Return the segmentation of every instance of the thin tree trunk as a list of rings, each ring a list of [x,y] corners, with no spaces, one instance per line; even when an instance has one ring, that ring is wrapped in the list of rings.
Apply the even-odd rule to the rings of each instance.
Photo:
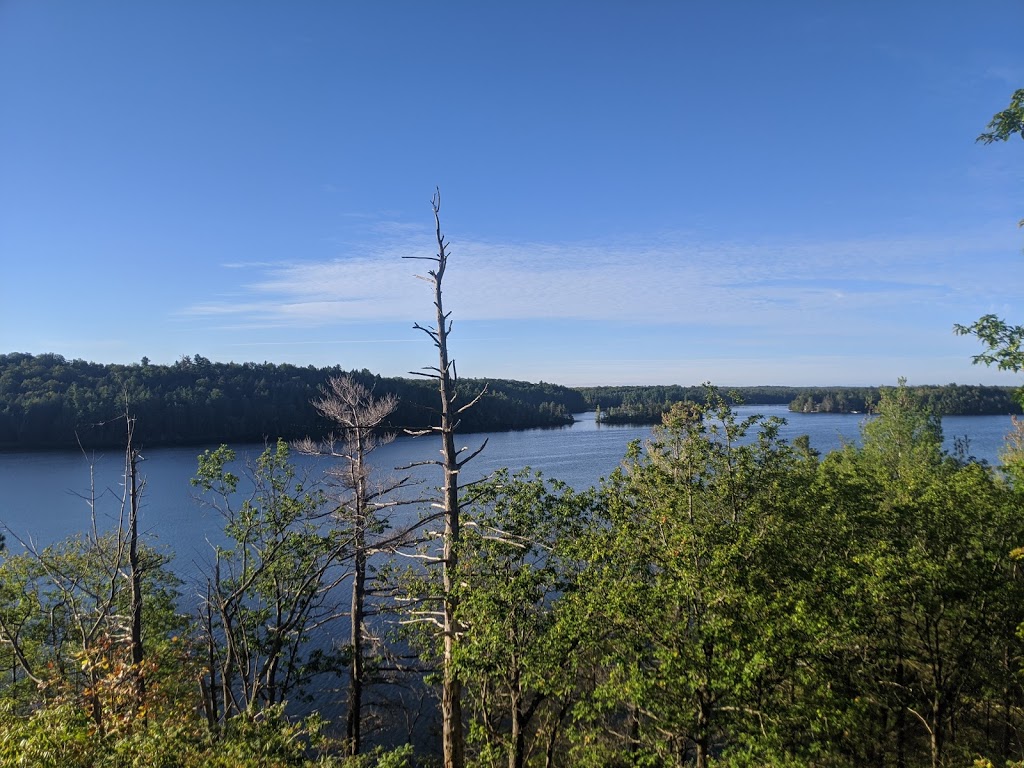
[[[443,308],[442,285],[448,255],[439,220],[440,196],[438,191],[432,201],[438,251],[436,259],[437,267],[432,271],[436,325],[432,335],[438,350],[439,359],[437,371],[441,409],[440,433],[442,440],[442,463],[444,475],[443,500],[444,527],[442,561],[443,607],[442,743],[444,768],[464,768],[464,740],[461,703],[463,686],[455,668],[454,655],[458,632],[456,616],[458,605],[455,583],[458,566],[458,547],[460,536],[460,510],[458,490],[459,461],[454,439],[455,425],[455,394],[448,350],[449,319]]]
[[[696,757],[695,762],[696,768],[707,768],[709,756],[709,747],[710,715],[709,708],[702,699],[698,716],[697,731],[694,741],[696,753]]]
[[[897,694],[899,698],[896,710],[896,768],[907,768],[906,748],[907,744],[907,715],[906,705],[902,700],[905,695],[906,678],[904,663],[902,639],[904,630],[902,615],[897,615],[896,628],[896,635],[899,646],[897,650],[896,669],[895,668]]]
[[[458,568],[458,545],[460,529],[456,458],[453,432],[450,427],[451,420],[448,414],[450,381],[447,373],[442,373],[441,395],[444,406],[442,417],[442,426],[448,425],[448,429],[443,431],[443,444],[445,480],[444,496],[445,502],[445,522],[443,560],[444,617],[443,622],[444,642],[442,704],[443,752],[445,768],[462,768],[464,764],[464,741],[461,704],[462,692],[461,681],[455,669],[454,656],[457,638],[456,614],[458,601],[455,591],[454,577]],[[446,343],[441,345],[442,372],[447,371]],[[441,314],[440,293],[438,289],[438,314]]]
[[[209,680],[208,687],[201,681],[201,688],[209,688],[205,692],[204,701],[210,734],[217,734],[219,718],[216,651],[213,630],[212,588],[208,580],[206,613],[205,618],[205,628],[207,635],[208,668]]]
[[[449,314],[443,309],[442,286],[448,255],[448,246],[442,233],[439,216],[440,194],[438,189],[431,201],[435,220],[437,255],[431,259],[437,266],[428,272],[434,289],[435,327],[413,326],[429,335],[438,350],[438,365],[429,376],[437,378],[441,403],[440,426],[435,429],[442,437],[442,461],[444,480],[442,506],[444,522],[443,548],[441,560],[443,593],[442,598],[443,666],[442,697],[442,740],[444,768],[464,768],[464,736],[462,716],[462,684],[455,666],[455,651],[459,634],[457,618],[459,600],[456,588],[459,566],[460,510],[458,476],[461,469],[482,450],[486,442],[460,462],[454,437],[458,422],[458,414],[475,404],[481,395],[460,408],[456,408],[457,393],[454,361],[449,359],[448,338],[451,328]]]
[[[524,764],[525,743],[524,720],[522,709],[522,696],[519,686],[518,674],[516,674],[511,684],[512,688],[510,699],[510,712],[511,720],[510,727],[508,764],[509,768],[523,768]]]
[[[143,608],[142,579],[143,574],[139,556],[138,539],[139,490],[137,466],[139,455],[133,444],[134,419],[129,417],[126,411],[127,429],[127,442],[126,453],[129,488],[129,564],[131,579],[131,655],[135,685],[135,707],[142,710],[145,700],[145,678],[142,668],[144,653],[142,634],[142,612]]]
[[[350,613],[350,641],[352,649],[352,658],[350,671],[349,706],[347,725],[347,736],[349,755],[358,755],[361,748],[361,714],[364,676],[363,619],[364,611],[366,567],[365,544],[363,537],[362,523],[357,523],[356,546]]]

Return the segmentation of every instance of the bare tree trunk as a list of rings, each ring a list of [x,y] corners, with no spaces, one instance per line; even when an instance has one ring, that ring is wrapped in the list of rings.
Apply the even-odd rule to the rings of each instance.
[[[350,641],[352,649],[352,657],[350,674],[349,705],[347,724],[347,736],[349,755],[359,755],[361,747],[361,717],[364,679],[365,675],[363,629],[365,596],[366,562],[364,521],[357,526],[355,546],[355,558],[350,611]]]
[[[907,768],[907,729],[906,705],[899,700],[895,714],[896,740],[896,768]],[[898,694],[901,697],[905,696],[905,673],[902,644],[901,641],[897,655],[895,675]],[[897,637],[902,637],[903,627],[902,617],[897,617]]]
[[[327,472],[344,489],[335,514],[350,525],[353,566],[349,616],[351,657],[346,728],[346,752],[353,756],[360,753],[362,745],[361,730],[364,690],[367,682],[365,637],[367,559],[371,544],[368,538],[374,526],[382,523],[377,511],[403,502],[383,499],[407,483],[408,477],[373,485],[370,481],[367,455],[394,438],[391,434],[380,435],[375,432],[396,409],[398,400],[394,395],[378,397],[351,376],[337,376],[330,379],[320,398],[312,402],[317,411],[342,429],[343,439],[339,450],[332,435],[325,447],[308,439],[297,442],[299,452],[315,455],[326,455],[343,460],[343,467]]]
[[[932,726],[930,736],[931,761],[933,768],[938,768],[943,762],[942,758],[944,749],[944,725],[946,708],[943,696],[941,691],[936,690],[933,696],[931,711]]]
[[[710,730],[711,710],[710,703],[702,695],[699,707],[698,720],[696,732],[694,739],[696,754],[695,762],[696,768],[707,768],[710,750]]]
[[[207,639],[207,661],[209,680],[208,684],[201,676],[200,683],[209,731],[212,735],[217,733],[220,715],[218,701],[217,662],[213,620],[212,593],[212,586],[208,580],[207,589],[206,610],[202,616]]]
[[[375,404],[368,395],[365,409],[353,408],[351,434],[355,449],[350,459],[350,470],[355,492],[353,502],[355,508],[354,533],[354,567],[350,614],[350,639],[352,650],[349,707],[347,730],[350,755],[360,754],[363,688],[365,674],[364,653],[364,619],[366,596],[366,538],[368,519],[368,493],[365,462],[366,453],[369,448],[364,439],[364,420],[370,422],[370,426],[381,422],[384,412],[394,411],[390,400],[379,409],[380,417],[371,415]]]
[[[1003,762],[1008,761],[1010,755],[1011,739],[1011,713],[1012,709],[1011,698],[1011,681],[1009,644],[1003,644],[1002,677],[1004,683],[1002,693],[1002,706],[1003,720],[1001,726],[1000,756]]]
[[[138,467],[139,454],[133,444],[133,436],[135,419],[129,416],[126,408],[127,435],[126,446],[126,470],[129,499],[129,565],[131,584],[131,656],[135,686],[135,705],[138,710],[143,708],[145,697],[145,678],[142,667],[144,656],[142,633],[142,611],[143,607],[142,584],[143,569],[140,563],[138,545],[138,524],[139,502]]]
[[[442,505],[444,522],[443,547],[441,559],[443,592],[442,603],[443,619],[442,739],[444,768],[462,768],[464,764],[464,739],[462,713],[462,684],[454,665],[454,655],[459,633],[457,614],[459,601],[456,586],[459,565],[460,515],[458,475],[463,466],[480,453],[486,443],[460,462],[454,437],[458,422],[457,415],[475,404],[480,396],[460,408],[456,408],[457,393],[454,361],[449,359],[448,338],[451,328],[449,314],[443,309],[442,284],[448,257],[448,245],[442,233],[439,216],[441,199],[438,189],[431,201],[434,215],[437,255],[431,259],[437,266],[428,272],[434,291],[435,327],[414,326],[429,336],[438,350],[438,366],[429,368],[433,373],[425,374],[438,380],[441,409],[439,426],[433,429],[441,434],[444,481]]]
[[[515,680],[514,689],[510,698],[510,713],[511,721],[510,726],[508,762],[509,768],[523,768],[525,759],[525,737],[522,707],[522,698],[519,689],[519,681]]]
[[[438,194],[433,203],[439,252],[438,259],[439,266],[434,279],[435,294],[437,345],[439,352],[439,391],[441,403],[441,427],[444,476],[444,539],[442,560],[444,599],[444,614],[443,623],[444,641],[442,707],[444,768],[461,768],[464,764],[464,738],[461,706],[462,684],[454,666],[454,653],[458,632],[456,615],[458,604],[454,581],[458,568],[458,547],[460,536],[460,511],[458,491],[458,456],[455,446],[454,392],[447,342],[451,326],[443,309],[441,287],[447,253],[440,228],[439,217],[440,198]]]

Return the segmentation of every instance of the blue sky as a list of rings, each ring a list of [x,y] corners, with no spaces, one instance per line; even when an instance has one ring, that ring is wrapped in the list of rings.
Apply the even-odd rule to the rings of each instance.
[[[952,335],[952,326],[990,312],[1024,323],[1024,231],[1024,141],[978,146],[973,140],[1024,82],[1024,4],[1017,2],[756,2],[64,2],[5,0],[0,12],[0,352],[50,352],[102,362],[171,362],[183,356],[365,368],[395,376],[432,364],[434,349],[411,324],[431,320],[431,289],[414,275],[433,252],[430,194],[441,187],[443,225],[453,247],[445,295],[454,320],[453,351],[460,374],[572,384],[866,385],[895,383],[1018,383],[1019,377],[970,365],[978,342]]]

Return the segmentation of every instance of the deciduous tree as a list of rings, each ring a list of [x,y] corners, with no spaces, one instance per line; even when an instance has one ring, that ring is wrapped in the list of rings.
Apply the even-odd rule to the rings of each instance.
[[[203,679],[204,703],[209,722],[215,727],[234,715],[254,716],[261,711],[280,704],[305,687],[329,658],[329,652],[311,643],[311,637],[343,616],[335,588],[349,575],[337,565],[349,555],[342,532],[331,524],[331,510],[321,489],[305,485],[290,460],[288,444],[280,442],[265,449],[248,472],[246,489],[230,468],[236,454],[225,446],[201,454],[194,484],[203,491],[205,500],[223,515],[227,546],[216,546],[200,623],[206,636],[207,668]],[[248,490],[239,505],[237,495]]]
[[[765,743],[776,715],[765,692],[773,690],[792,653],[785,649],[796,632],[790,625],[799,617],[786,584],[791,580],[784,545],[785,517],[803,504],[805,473],[797,465],[810,459],[778,440],[778,423],[754,417],[738,421],[724,400],[712,389],[705,405],[674,405],[644,450],[635,444],[624,465],[603,491],[608,524],[594,532],[585,576],[590,625],[600,628],[595,656],[597,678],[587,704],[579,710],[592,725],[581,734],[576,759],[592,766],[618,760],[632,764],[682,765],[692,760],[700,768],[709,765],[714,751],[744,743],[744,735],[755,734]]]

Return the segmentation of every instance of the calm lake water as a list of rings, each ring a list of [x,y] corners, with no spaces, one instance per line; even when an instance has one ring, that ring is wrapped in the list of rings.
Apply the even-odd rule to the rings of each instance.
[[[7,540],[11,549],[20,549],[15,537],[44,545],[89,528],[89,508],[83,496],[89,488],[89,462],[78,452],[0,453],[0,522],[8,529]],[[580,489],[595,485],[618,466],[630,441],[650,436],[650,427],[596,426],[592,413],[578,415],[576,424],[565,428],[459,436],[459,444],[474,449],[486,438],[488,447],[467,467],[465,479],[474,479],[502,466],[515,470],[529,466]],[[174,555],[174,569],[187,580],[201,572],[210,559],[211,543],[219,541],[222,521],[214,511],[198,503],[189,481],[196,471],[198,448],[164,448],[145,451],[141,470],[146,483],[141,514],[142,525],[152,544]],[[781,435],[788,440],[807,433],[813,447],[823,454],[858,440],[863,415],[790,413],[785,406],[744,406],[737,409],[740,416],[756,413],[787,419]],[[994,464],[1011,425],[1010,416],[947,417],[943,422],[947,449],[952,450],[954,438],[969,438],[969,453]],[[96,488],[105,489],[98,499],[97,508],[100,526],[115,523],[123,458],[117,451],[108,451],[95,456]],[[392,472],[392,468],[438,457],[438,440],[427,436],[419,438],[403,437],[373,453],[372,463],[383,471]],[[427,490],[441,482],[440,471],[430,466],[415,470]],[[299,457],[299,464],[317,474],[323,470],[317,459]],[[239,457],[256,457],[263,446],[239,446]]]

